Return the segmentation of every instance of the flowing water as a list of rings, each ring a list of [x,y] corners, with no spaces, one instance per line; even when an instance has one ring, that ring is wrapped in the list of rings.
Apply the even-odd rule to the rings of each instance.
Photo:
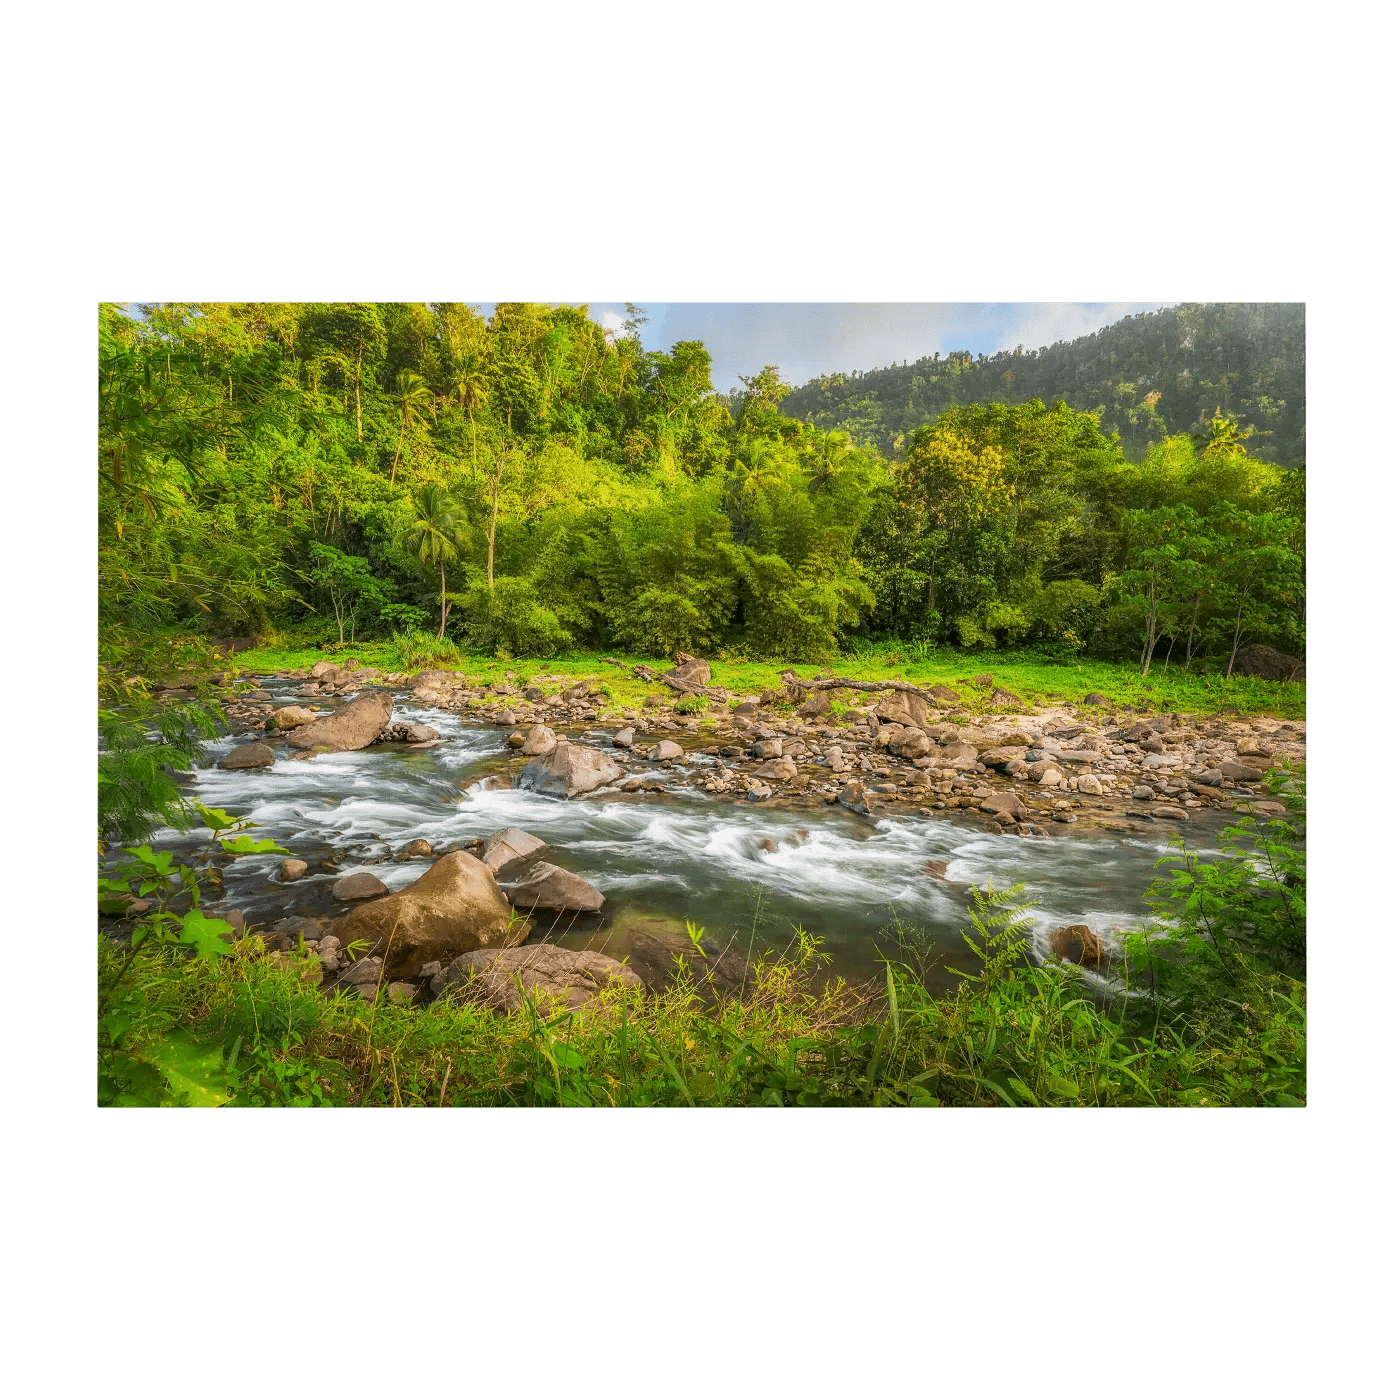
[[[607,898],[600,916],[541,914],[536,930],[566,946],[626,955],[629,934],[640,928],[683,930],[687,918],[742,948],[782,948],[791,942],[796,924],[821,938],[834,972],[859,980],[876,974],[895,918],[941,953],[941,982],[976,964],[962,940],[970,884],[1023,885],[1041,954],[1050,928],[1080,922],[1109,935],[1143,921],[1143,894],[1173,833],[1156,825],[1129,834],[1060,827],[1049,839],[991,834],[972,818],[897,816],[871,821],[834,806],[799,810],[718,798],[677,786],[659,794],[611,794],[564,801],[517,789],[465,792],[461,784],[500,767],[506,730],[473,724],[450,712],[396,703],[393,718],[432,724],[444,741],[429,748],[394,747],[276,762],[270,769],[226,770],[211,765],[246,738],[225,738],[207,745],[208,763],[188,780],[189,796],[257,823],[253,836],[273,838],[309,864],[308,874],[292,885],[278,881],[279,856],[241,856],[225,870],[226,903],[260,925],[291,915],[323,916],[344,910],[329,895],[332,882],[359,869],[370,870],[394,891],[418,879],[432,861],[393,862],[392,853],[413,838],[425,838],[437,852],[514,825],[552,844],[556,860],[594,883]],[[1194,846],[1208,845],[1224,823],[1221,814],[1197,812],[1181,834]],[[155,844],[188,851],[209,833],[165,831]],[[280,699],[296,696],[294,684],[263,681]],[[931,860],[947,862],[944,879],[924,870]],[[317,868],[335,855],[336,870]]]

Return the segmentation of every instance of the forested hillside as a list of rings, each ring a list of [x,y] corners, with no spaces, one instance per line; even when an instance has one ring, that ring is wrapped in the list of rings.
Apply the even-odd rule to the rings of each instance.
[[[1091,335],[1036,350],[1020,349],[988,356],[956,353],[859,373],[832,373],[793,391],[783,411],[820,427],[846,429],[856,441],[891,454],[914,430],[956,404],[1062,399],[1074,408],[1098,413],[1103,432],[1117,432],[1130,458],[1139,459],[1149,444],[1174,433],[1201,431],[1217,409],[1257,429],[1250,451],[1262,459],[1294,467],[1305,463],[1304,308],[1302,304],[1187,304],[1128,318]]]
[[[323,644],[422,631],[480,649],[540,657],[591,645],[656,656],[680,650],[793,661],[826,659],[858,636],[989,647],[1027,642],[1057,653],[1228,665],[1242,641],[1302,647],[1302,472],[1281,470],[1265,457],[1302,458],[1301,308],[1190,308],[1133,320],[1074,346],[974,363],[939,361],[933,374],[891,370],[820,390],[832,406],[866,397],[879,424],[889,411],[861,387],[908,374],[909,402],[886,427],[833,430],[835,410],[791,416],[795,395],[769,365],[732,400],[714,393],[703,343],[644,352],[634,320],[618,337],[601,330],[582,307],[499,303],[489,320],[461,304],[147,305],[137,319],[104,305],[99,336],[99,601],[104,652],[114,662],[168,633],[277,634]],[[1095,417],[1105,375],[1132,386]],[[1120,418],[1136,445],[1131,462],[1109,430]],[[1239,414],[1269,423],[1256,434]]]

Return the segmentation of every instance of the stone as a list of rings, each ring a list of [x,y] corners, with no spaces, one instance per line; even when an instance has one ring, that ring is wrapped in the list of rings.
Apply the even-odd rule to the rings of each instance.
[[[524,866],[512,881],[501,885],[508,898],[516,908],[595,913],[600,910],[605,900],[605,896],[583,877],[546,861],[537,860]]]
[[[438,960],[445,963],[467,951],[514,946],[524,941],[530,928],[528,919],[513,923],[510,905],[489,866],[462,850],[441,856],[417,881],[400,891],[354,909],[333,924],[330,931],[346,946],[359,938],[385,957],[388,977],[411,977],[424,962]]]
[[[1023,762],[1025,757],[1026,749],[1018,746],[1008,745],[982,751],[979,755],[979,759],[986,767],[1002,767],[1013,762]]]
[[[934,878],[947,881],[948,860],[929,860],[924,863],[922,867],[923,872]]]
[[[626,750],[632,748],[635,738],[635,731],[631,725],[614,732],[611,741],[614,747]]]
[[[545,755],[532,759],[520,775],[519,785],[522,789],[560,798],[572,798],[618,781],[625,776],[625,770],[602,752],[580,745],[561,740]]]
[[[289,732],[289,743],[298,748],[339,752],[360,750],[375,742],[388,724],[392,711],[392,695],[386,690],[367,690],[345,705],[312,723],[300,726]]]
[[[1224,776],[1221,770],[1217,768],[1202,770],[1194,775],[1194,781],[1203,786],[1217,787],[1221,785]]]
[[[533,757],[548,753],[558,742],[554,731],[548,726],[541,724],[534,724],[524,736],[519,750],[526,756]]]
[[[336,663],[328,661],[321,661],[314,664],[309,673],[311,679],[319,681],[331,674],[338,673],[340,668]]]
[[[508,1014],[520,1010],[528,997],[537,1007],[571,1011],[581,1010],[607,987],[642,987],[638,974],[616,960],[596,952],[567,950],[551,944],[538,944],[526,947],[472,951],[456,957],[430,983],[434,996],[460,996]]]
[[[418,995],[419,988],[414,982],[391,982],[385,989],[386,1000],[391,1004],[411,1005]]]
[[[759,842],[759,848],[764,851],[770,853],[778,853],[778,844],[771,838],[762,838]]]
[[[486,840],[480,859],[494,874],[510,863],[547,849],[547,843],[519,828],[509,827],[491,834]]]
[[[402,862],[429,857],[433,854],[433,847],[426,839],[416,838],[403,845],[396,854],[396,861]]]
[[[990,696],[989,703],[994,706],[1023,706],[1024,703],[1021,698],[1005,688],[998,687]]]
[[[1259,770],[1255,767],[1231,760],[1222,760],[1219,765],[1219,769],[1223,782],[1234,784],[1242,782],[1258,782],[1261,776]]]
[[[1151,810],[1151,814],[1154,818],[1167,820],[1182,821],[1189,821],[1189,814],[1184,808],[1171,805],[1154,806]]]
[[[1109,960],[1108,949],[1099,936],[1086,924],[1076,924],[1053,930],[1049,936],[1049,945],[1052,956],[1075,963],[1081,966],[1098,969],[1106,965]]]
[[[524,733],[514,732],[507,736],[506,742],[507,746],[513,750],[520,750],[523,746],[525,742],[525,737]]]
[[[317,713],[309,708],[295,705],[288,705],[275,710],[268,720],[268,728],[283,732],[317,720]]]
[[[272,766],[275,761],[275,754],[268,745],[261,743],[253,743],[240,746],[234,749],[217,765],[224,769],[237,770]]]
[[[1112,703],[1102,693],[1096,692],[1090,692],[1084,698],[1083,704],[1098,707],[1107,707]]]
[[[672,760],[684,757],[684,750],[679,744],[671,740],[661,740],[649,750],[647,756],[650,761]]]
[[[866,790],[860,782],[853,780],[846,785],[838,795],[837,800],[841,805],[849,810],[859,814],[869,814],[869,804]]]
[[[1076,779],[1074,785],[1080,793],[1097,796],[1102,796],[1104,791],[1100,778],[1092,774],[1082,775]]]
[[[906,759],[915,760],[926,756],[931,752],[933,745],[922,729],[909,727],[902,730],[897,736],[893,736],[889,742],[890,751]]]
[[[755,779],[750,781],[746,793],[748,800],[753,801],[763,801],[772,797],[772,788],[764,782]]]
[[[1134,800],[1145,801],[1152,801],[1156,796],[1154,789],[1144,784],[1134,787],[1131,795]]]
[[[308,867],[306,862],[298,859],[286,858],[279,865],[279,875],[282,880],[290,882],[299,879],[306,874]]]
[[[678,960],[688,975],[691,987],[709,1004],[742,992],[749,980],[749,967],[744,954],[732,944],[724,945],[711,936],[701,936],[698,949],[682,932],[656,928],[637,931],[631,934],[628,947],[628,963],[648,989],[662,992],[681,975]]]
[[[1046,766],[1036,780],[1041,786],[1050,787],[1058,787],[1063,781],[1063,775],[1060,769],[1053,766]],[[1035,769],[1040,768],[1040,764],[1030,765],[1028,772],[1034,773]]]
[[[838,773],[845,771],[849,766],[849,761],[843,749],[839,746],[833,746],[825,752],[826,762],[833,772]]]
[[[759,738],[751,747],[750,752],[755,759],[763,760],[782,756],[783,741],[779,738]]]
[[[831,709],[831,699],[827,692],[819,691],[814,693],[796,707],[795,714],[802,718],[815,718],[827,715]]]
[[[375,956],[358,958],[340,975],[339,982],[350,985],[373,984],[380,980],[383,970],[383,958]]]
[[[362,871],[345,876],[334,882],[331,888],[332,897],[341,901],[347,901],[371,899],[387,893],[387,887],[373,873]]]
[[[711,669],[709,663],[701,659],[682,653],[677,653],[677,664],[672,670],[659,675],[659,680],[675,689],[686,691],[693,691],[709,684],[711,679]]]
[[[456,682],[461,678],[453,673],[439,669],[419,672],[410,678],[409,685],[415,691],[435,690]]]
[[[921,729],[928,721],[928,705],[922,696],[906,691],[896,691],[878,704],[874,712],[876,719],[884,723],[896,723]]]
[[[430,979],[439,974],[442,970],[442,963],[436,960],[424,964],[420,967],[417,975],[419,979]]]
[[[1029,810],[1015,792],[1000,792],[984,798],[979,805],[979,810],[993,814],[1004,813],[1012,820],[1018,820],[1029,814]]]
[[[798,773],[796,765],[792,759],[785,757],[769,759],[753,772],[752,777],[775,781],[790,781],[796,778]]]
[[[1251,735],[1246,735],[1237,740],[1236,747],[1237,753],[1242,756],[1259,756],[1268,757],[1272,755],[1272,748],[1261,745],[1259,739]]]

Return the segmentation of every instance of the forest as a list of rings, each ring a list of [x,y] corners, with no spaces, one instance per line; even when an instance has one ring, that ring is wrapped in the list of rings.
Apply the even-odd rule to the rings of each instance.
[[[1300,308],[1188,307],[1132,319],[1072,345],[975,361],[966,355],[791,389],[772,364],[756,371],[733,396],[715,393],[703,343],[644,351],[638,307],[618,335],[602,330],[582,306],[499,303],[489,318],[458,303],[164,304],[99,308],[99,608],[104,659],[119,667],[162,634],[256,635],[321,644],[424,635],[494,654],[547,657],[583,647],[822,662],[864,638],[988,650],[1015,646],[1157,666],[1230,668],[1241,645],[1257,641],[1300,654],[1305,645],[1302,324]]]

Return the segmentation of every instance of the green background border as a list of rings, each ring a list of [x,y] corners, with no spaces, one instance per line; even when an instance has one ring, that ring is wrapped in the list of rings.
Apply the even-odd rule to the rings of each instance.
[[[1383,115],[1369,87],[1372,37],[1296,26],[1286,9],[1185,7],[1142,22],[1112,6],[963,17],[903,8],[535,9],[513,35],[479,11],[254,7],[215,14],[151,5],[95,21],[74,64],[51,32],[20,32],[33,105],[18,130],[27,251],[10,334],[11,676],[11,1053],[32,1307],[63,1320],[69,1345],[44,1355],[54,1393],[74,1392],[89,1365],[147,1390],[399,1386],[506,1378],[525,1394],[566,1385],[644,1393],[844,1393],[972,1377],[977,1394],[1071,1385],[1082,1393],[1310,1393],[1363,1364],[1376,1313],[1383,1122],[1392,1097],[1378,1082],[1395,921],[1380,850],[1389,803],[1351,760],[1390,700],[1371,666],[1391,651],[1393,429],[1382,438],[1382,185],[1362,145]],[[97,298],[562,297],[716,300],[1306,300],[1309,318],[1315,904],[1312,1103],[1303,1113],[557,1114],[139,1116],[92,1110],[90,821],[92,693],[92,314]]]

